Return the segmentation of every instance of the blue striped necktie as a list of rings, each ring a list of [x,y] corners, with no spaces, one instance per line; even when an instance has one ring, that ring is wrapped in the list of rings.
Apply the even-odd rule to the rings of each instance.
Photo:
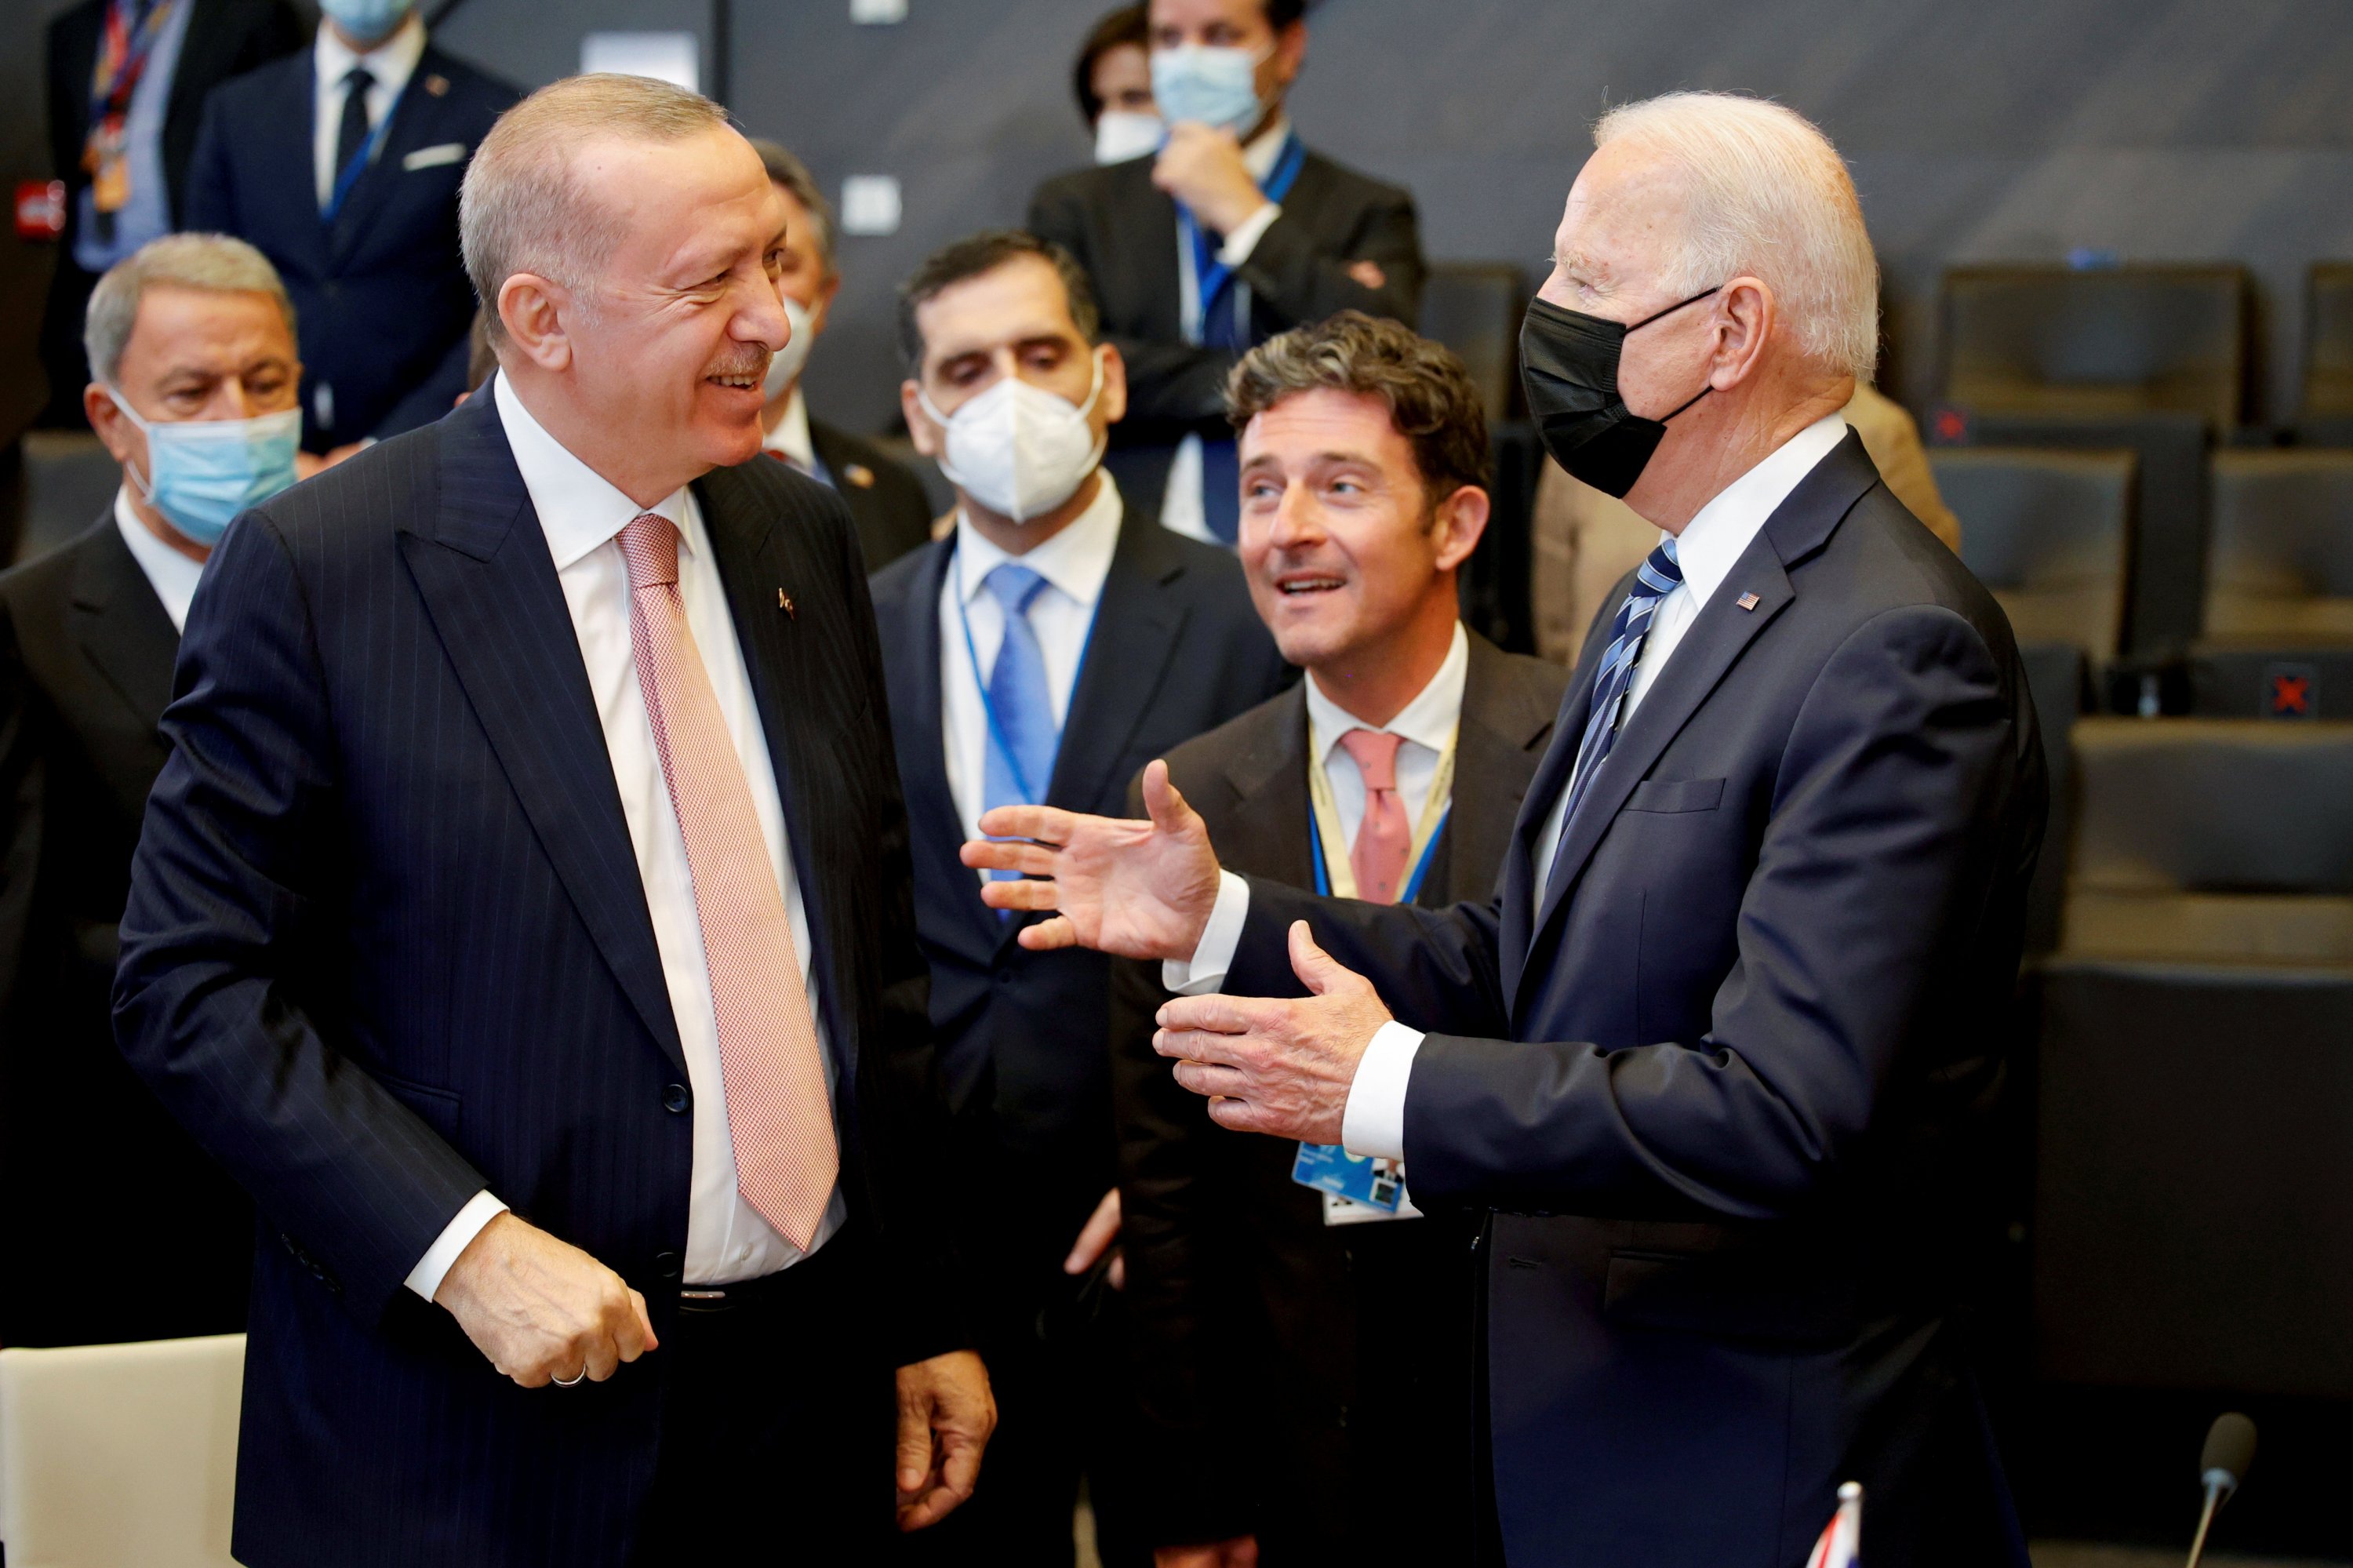
[[[1041,645],[1028,612],[1048,582],[1034,569],[1007,561],[993,568],[982,585],[1000,605],[1005,628],[986,686],[992,731],[985,754],[984,810],[1004,805],[1042,803],[1052,774],[1060,736],[1054,719]],[[1018,879],[1019,872],[992,872],[995,880]]]
[[[1637,569],[1635,584],[1617,613],[1596,680],[1562,820],[1561,842],[1565,847],[1581,799],[1615,742],[1633,673],[1660,605],[1683,580],[1673,537],[1663,538]]]

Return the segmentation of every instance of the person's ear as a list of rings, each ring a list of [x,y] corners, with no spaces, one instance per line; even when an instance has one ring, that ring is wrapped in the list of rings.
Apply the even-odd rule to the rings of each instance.
[[[1288,23],[1278,34],[1275,49],[1271,60],[1277,86],[1286,89],[1294,82],[1303,66],[1307,45],[1307,28],[1303,18]]]
[[[1778,316],[1778,306],[1768,287],[1757,278],[1744,275],[1729,281],[1721,291],[1719,307],[1715,313],[1715,343],[1712,357],[1709,385],[1717,391],[1730,391],[1754,376]]]
[[[828,271],[824,277],[818,291],[815,301],[808,313],[812,333],[821,333],[832,305],[840,290],[841,279],[838,272]]]
[[[576,313],[575,301],[563,285],[534,274],[520,272],[510,275],[500,288],[496,302],[500,322],[512,346],[523,361],[551,373],[570,368],[573,350],[567,318]]]
[[[93,381],[85,386],[83,399],[85,414],[89,423],[117,463],[135,467],[142,474],[149,472],[143,434],[124,416],[103,384]]]
[[[1115,345],[1106,341],[1093,351],[1100,355],[1103,366],[1101,388],[1097,404],[1097,412],[1106,428],[1121,421],[1126,413],[1128,392],[1124,358]]]
[[[1482,536],[1491,515],[1492,503],[1488,492],[1479,486],[1464,484],[1442,500],[1436,508],[1432,532],[1435,547],[1433,568],[1441,573],[1455,571],[1471,556]]]
[[[900,391],[902,409],[912,443],[921,455],[937,461],[944,450],[944,436],[923,408],[917,381],[908,378],[902,382]]]

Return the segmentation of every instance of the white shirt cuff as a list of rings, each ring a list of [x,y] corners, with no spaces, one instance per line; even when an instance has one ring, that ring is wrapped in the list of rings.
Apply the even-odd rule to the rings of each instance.
[[[1281,204],[1270,200],[1226,238],[1218,254],[1219,262],[1229,268],[1238,267],[1247,260],[1262,236],[1282,213]]]
[[[509,1208],[486,1189],[475,1194],[449,1223],[405,1279],[406,1287],[429,1302],[433,1299],[446,1274],[478,1234],[495,1217]]]
[[[1343,1113],[1342,1145],[1349,1153],[1362,1157],[1402,1160],[1405,1156],[1403,1122],[1411,1066],[1425,1035],[1392,1020],[1377,1029],[1358,1065]]]
[[[1249,885],[1235,873],[1220,870],[1219,892],[1202,936],[1189,961],[1165,960],[1162,969],[1162,986],[1178,995],[1194,996],[1216,993],[1221,987],[1238,947],[1249,909]]]

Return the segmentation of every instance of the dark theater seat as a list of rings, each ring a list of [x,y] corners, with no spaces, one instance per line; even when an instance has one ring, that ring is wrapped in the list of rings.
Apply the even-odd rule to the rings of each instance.
[[[2315,263],[2307,279],[2306,357],[2297,438],[2302,444],[2353,448],[2353,261]]]
[[[1517,340],[1527,293],[1525,274],[1518,266],[1506,262],[1441,262],[1430,265],[1421,293],[1419,332],[1456,351],[1480,392],[1486,417],[1492,425],[1508,418],[1517,389]]]
[[[2069,1383],[2353,1398],[2353,725],[2278,726],[2248,721],[2090,719],[2075,727],[2077,813],[2060,952],[2040,966],[2033,1263],[2035,1361],[2042,1376]]]
[[[2128,451],[2079,451],[1984,447],[1936,450],[1930,456],[1938,491],[1961,522],[1963,560],[2000,600],[2020,641],[2072,643],[2097,668],[2117,656],[2126,601],[2135,457]]]
[[[2201,635],[2190,665],[2191,711],[2209,715],[2297,719],[2353,718],[2353,450],[2295,450],[2218,453],[2211,466],[2209,560]]]

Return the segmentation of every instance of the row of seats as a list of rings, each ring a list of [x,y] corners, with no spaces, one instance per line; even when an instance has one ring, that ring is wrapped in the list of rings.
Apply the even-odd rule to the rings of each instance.
[[[2245,719],[2073,717],[2084,663],[2073,646],[2043,643],[2025,650],[2052,766],[2054,803],[2034,900],[2021,1076],[2032,1096],[2030,1217],[2035,1372],[2044,1379],[2081,1385],[2353,1399],[2353,722],[2286,726]]]

